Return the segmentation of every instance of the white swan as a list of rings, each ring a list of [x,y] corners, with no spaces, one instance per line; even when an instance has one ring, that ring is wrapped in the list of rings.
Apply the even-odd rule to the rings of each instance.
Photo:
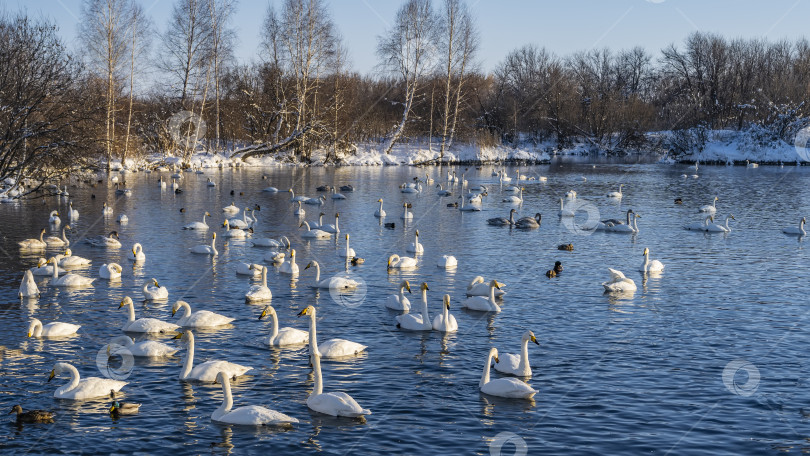
[[[191,253],[200,254],[213,255],[217,255],[218,253],[215,246],[216,238],[216,233],[212,233],[212,238],[211,245],[199,245],[195,246],[190,249]]]
[[[501,378],[490,381],[490,367],[493,357],[496,363],[499,363],[498,350],[494,347],[490,349],[479,385],[480,391],[489,395],[510,398],[531,399],[538,391],[533,388],[523,381],[515,378]]]
[[[46,259],[40,258],[36,267],[33,267],[28,270],[35,276],[52,276],[55,268],[57,268],[59,274],[63,274],[67,271],[61,268],[56,265],[50,265]]]
[[[383,200],[382,198],[377,200],[379,204],[379,209],[375,210],[374,215],[376,217],[385,217],[386,213],[383,208]]]
[[[340,233],[339,224],[339,213],[335,213],[335,223],[333,224],[321,224],[319,228],[320,230],[328,232],[326,233],[331,233],[335,234]]]
[[[197,230],[204,231],[209,229],[209,225],[206,222],[206,217],[211,217],[210,213],[206,211],[203,216],[202,222],[196,221],[186,225],[181,229],[188,230]]]
[[[26,270],[20,286],[18,292],[18,296],[22,298],[25,297],[36,297],[40,296],[40,291],[34,279],[33,273],[29,270]]]
[[[29,250],[44,249],[48,246],[43,239],[46,230],[47,229],[43,228],[40,233],[39,239],[33,238],[23,240],[18,242],[19,247],[24,250]]]
[[[69,204],[68,214],[69,220],[74,221],[79,219],[79,211],[73,208],[72,204],[72,200]]]
[[[319,353],[325,358],[340,358],[357,355],[366,349],[367,346],[347,340],[337,338],[328,340],[319,344],[317,341],[316,320],[316,311],[314,307],[310,305],[301,311],[298,316],[310,316],[309,335],[310,352]]]
[[[690,224],[684,226],[684,229],[688,230],[699,231],[706,231],[709,224],[712,219],[712,215],[706,215],[704,222],[694,222]]]
[[[132,299],[128,296],[123,298],[119,306],[119,310],[126,305],[128,308],[128,319],[122,328],[122,331],[136,333],[162,333],[174,331],[180,328],[178,325],[153,318],[145,318],[135,319],[134,305]]]
[[[729,226],[729,220],[736,219],[731,214],[726,218],[725,225],[716,224],[714,223],[710,223],[706,225],[705,231],[710,232],[720,232],[727,233],[731,232],[731,228]],[[715,217],[711,216],[709,221],[713,222]]]
[[[165,189],[166,187],[166,181],[163,180],[161,175],[161,177],[159,179],[159,188],[161,189]]]
[[[82,326],[74,324],[59,322],[52,322],[43,325],[41,321],[33,317],[29,324],[28,333],[28,337],[47,337],[59,337],[72,335],[77,333],[77,332]]]
[[[299,275],[299,268],[295,260],[296,253],[296,249],[291,249],[290,253],[290,257],[279,267],[279,271],[283,273],[294,275]]]
[[[337,192],[337,188],[333,187],[333,192],[331,196],[332,199],[335,200],[342,200],[347,198],[342,194]]]
[[[282,248],[286,249],[290,249],[290,242],[288,238],[282,235],[279,239],[265,238],[255,238],[251,240],[253,246],[262,247]]]
[[[87,241],[90,244],[96,247],[116,248],[121,248],[122,245],[119,240],[119,236],[117,231],[112,231],[106,236],[100,235],[94,238],[88,238]]]
[[[320,281],[320,270],[319,263],[313,260],[305,266],[305,270],[311,267],[315,268],[315,278],[312,287],[321,289],[344,290],[355,290],[359,285],[357,281],[345,277],[335,276]]]
[[[261,191],[265,192],[272,193],[277,193],[278,191],[279,190],[275,187],[270,186],[265,188]]]
[[[606,292],[634,292],[637,288],[633,280],[625,277],[625,275],[620,271],[608,267],[608,269],[611,275],[611,280],[607,282],[603,282],[602,284]]]
[[[324,212],[320,212],[318,218],[318,222],[311,221],[309,222],[308,223],[311,229],[319,229],[324,225],[323,221],[323,217],[325,214]]]
[[[497,359],[494,367],[497,371],[508,374],[524,377],[531,377],[532,372],[528,356],[528,344],[530,341],[540,345],[532,331],[526,331],[522,337],[520,355],[508,353],[504,354]]]
[[[462,307],[472,310],[487,312],[500,312],[501,308],[495,301],[496,290],[500,289],[499,284],[496,280],[492,280],[489,284],[489,288],[490,290],[488,299],[482,296],[471,296],[462,302]]]
[[[207,187],[216,187],[216,183],[212,181],[210,177],[208,178],[207,179]]]
[[[804,216],[800,221],[798,227],[789,227],[783,228],[782,232],[785,234],[792,235],[805,236],[806,232],[804,227],[806,220]]]
[[[115,263],[111,263],[107,264],[102,264],[99,270],[99,276],[100,278],[112,281],[121,279],[122,268],[119,264]]]
[[[81,276],[77,274],[68,273],[61,277],[59,277],[59,270],[56,259],[53,257],[48,260],[48,263],[54,265],[52,278],[50,282],[50,286],[69,287],[78,287],[91,285],[95,279]]]
[[[311,229],[309,223],[305,221],[298,226],[300,227],[305,227],[308,229],[301,234],[301,238],[316,239],[328,239],[332,237],[331,233],[318,229]]]
[[[247,233],[243,229],[235,228],[231,228],[229,219],[223,222],[223,226],[225,229],[225,233],[222,235],[225,237],[239,239],[243,239],[247,237]]]
[[[623,196],[622,190],[623,184],[620,184],[619,189],[618,191],[611,192],[607,193],[606,197],[609,198],[614,198],[621,199]]]
[[[48,380],[49,382],[56,376],[65,372],[69,372],[71,376],[70,382],[56,389],[54,393],[54,397],[59,399],[82,400],[108,396],[111,390],[118,392],[128,383],[122,381],[96,377],[80,378],[79,372],[73,365],[63,362],[56,362],[51,372]]]
[[[243,216],[241,219],[236,217],[228,219],[227,220],[229,228],[230,229],[236,228],[242,230],[249,228],[249,224],[252,220],[252,218],[249,218],[247,214],[249,208],[245,208],[243,212]]]
[[[656,273],[663,272],[664,268],[664,264],[658,260],[649,261],[649,248],[645,248],[643,253],[644,259],[639,269],[643,273]]]
[[[314,378],[314,384],[313,391],[307,399],[307,404],[310,409],[317,412],[333,416],[356,417],[360,417],[371,414],[371,410],[363,409],[349,394],[342,392],[337,392],[323,393],[323,382],[320,359],[322,355],[316,350],[310,349],[310,358],[313,366]]]
[[[61,237],[54,236],[50,236],[44,239],[44,242],[50,247],[55,247],[66,246],[71,245],[69,241],[66,237],[66,230],[70,229],[70,225],[66,225],[62,228]]]
[[[106,216],[110,216],[113,215],[113,209],[105,202],[104,201],[102,211],[102,215]]]
[[[290,202],[292,203],[300,201],[301,202],[302,202],[307,200],[311,198],[302,195],[296,196],[293,190],[289,188],[288,192],[292,195],[291,196]]]
[[[213,382],[221,371],[229,378],[237,377],[243,375],[253,368],[221,360],[210,360],[196,366],[194,364],[195,340],[191,330],[186,330],[176,335],[172,339],[181,339],[187,343],[187,351],[184,357],[184,363],[179,378],[182,380],[196,380],[206,382]]]
[[[467,287],[466,292],[466,296],[488,296],[491,292],[491,288],[489,284],[485,282],[484,278],[481,276],[476,276]],[[498,287],[495,291],[495,296],[502,296],[506,292],[501,289],[507,285],[501,282],[497,282]]]
[[[715,196],[712,202],[712,204],[702,206],[699,210],[699,212],[712,213],[713,215],[716,211],[716,202],[720,199],[716,196]]]
[[[437,184],[437,188],[439,188],[438,192],[437,190],[437,195],[440,196],[452,196],[452,192],[449,190],[444,190],[441,184]]]
[[[176,323],[182,327],[191,328],[212,328],[229,324],[235,320],[235,318],[228,317],[217,313],[205,310],[192,311],[190,304],[185,301],[179,300],[173,305],[172,312],[173,317],[178,310],[183,309],[184,313],[182,317]]]
[[[441,268],[449,269],[457,267],[458,262],[455,256],[449,255],[442,255],[438,261],[437,266]]]
[[[281,346],[298,345],[307,344],[309,341],[309,332],[290,327],[279,328],[277,315],[273,307],[269,305],[264,308],[258,320],[260,320],[269,314],[272,318],[272,324],[270,336],[261,339],[262,343],[266,345],[281,347]]]
[[[154,301],[167,300],[169,295],[168,290],[165,286],[160,286],[156,278],[152,278],[152,282],[150,284],[149,282],[145,283],[142,291],[145,299]]]
[[[71,268],[83,266],[91,264],[91,260],[83,257],[73,255],[72,250],[68,248],[62,256],[58,261],[58,265],[63,268]]]
[[[576,199],[577,197],[577,192],[570,190],[565,194],[565,198],[568,199]]]
[[[237,264],[236,271],[236,275],[246,275],[254,277],[261,277],[261,265],[257,264],[245,263],[241,262]]]
[[[349,234],[346,234],[345,237],[346,242],[345,249],[341,251],[338,252],[338,255],[345,258],[352,259],[356,257],[356,253],[354,249],[350,247],[349,238]]]
[[[403,203],[403,213],[400,218],[404,220],[408,220],[413,219],[413,213],[412,213],[408,211],[409,207],[409,203]]]
[[[58,211],[54,210],[50,213],[49,218],[49,223],[57,226],[61,224],[61,218],[60,220]]]
[[[316,198],[308,198],[302,202],[305,204],[312,205],[319,205],[317,206],[324,205],[326,202],[326,196],[322,195]]]
[[[501,201],[516,204],[522,203],[523,202],[523,198],[522,196],[524,188],[522,186],[519,190],[519,194],[518,196],[514,195],[511,195],[506,197]]]
[[[129,354],[136,357],[157,358],[167,357],[172,355],[178,351],[179,348],[152,340],[146,340],[135,343],[133,339],[126,335],[121,335],[112,339],[107,345],[107,351],[108,355],[122,354],[125,355]]]
[[[393,310],[406,311],[410,311],[410,302],[404,294],[405,289],[411,294],[411,291],[409,281],[403,280],[399,285],[397,294],[391,295],[385,300],[385,307]]]
[[[133,255],[127,258],[136,263],[140,263],[145,261],[145,255],[143,251],[142,245],[139,243],[134,243],[132,250]]]
[[[298,423],[298,420],[283,413],[257,405],[244,406],[233,409],[233,400],[230,385],[230,381],[228,376],[222,372],[218,372],[216,376],[215,382],[222,384],[223,394],[223,403],[211,414],[211,420],[222,423],[247,426],[286,425],[284,424]]]
[[[255,269],[260,267],[262,284],[253,285],[251,286],[245,296],[246,301],[251,302],[266,301],[272,299],[272,293],[267,284],[267,267],[262,265],[252,264],[249,268]]]
[[[285,261],[286,253],[275,250],[271,250],[264,255],[263,260],[275,264],[281,264]]]
[[[564,198],[560,198],[560,209],[558,213],[559,217],[574,217],[575,215],[575,211],[567,208],[565,208],[564,202]]]
[[[450,296],[446,294],[443,298],[443,312],[435,317],[432,323],[433,330],[444,332],[454,332],[458,330],[458,325],[454,316],[449,313],[450,305]]]
[[[231,205],[222,208],[222,211],[227,214],[235,214],[239,212],[240,211],[239,207],[235,206],[235,202],[232,202]]]
[[[475,204],[470,204],[465,206],[465,198],[462,196],[460,196],[461,201],[461,205],[459,208],[460,211],[467,212],[478,212],[482,210],[482,209],[479,205]]]
[[[126,214],[123,214],[119,215],[116,221],[120,224],[127,224],[129,220],[127,215]]]
[[[406,314],[396,316],[397,327],[400,328],[415,331],[429,331],[433,329],[429,314],[427,298],[428,285],[423,282],[420,287],[422,296],[421,314],[408,313]]]
[[[417,267],[418,262],[416,258],[408,257],[401,257],[396,254],[392,254],[388,259],[388,269],[412,269]]]
[[[409,252],[418,254],[422,254],[424,253],[424,249],[423,245],[419,242],[419,230],[415,230],[415,238],[414,242],[409,245],[406,250]]]

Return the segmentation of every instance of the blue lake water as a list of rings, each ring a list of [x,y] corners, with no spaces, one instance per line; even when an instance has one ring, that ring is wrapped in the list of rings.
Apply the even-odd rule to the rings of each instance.
[[[746,454],[808,451],[808,432],[808,275],[810,264],[806,241],[780,233],[810,212],[808,168],[702,167],[698,179],[680,177],[691,168],[655,164],[559,163],[519,169],[524,175],[548,179],[525,181],[523,206],[500,202],[505,195],[489,167],[465,171],[469,183],[489,186],[480,212],[466,213],[446,206],[458,197],[438,197],[433,183],[418,194],[401,194],[399,184],[428,175],[443,185],[448,168],[462,175],[464,168],[359,167],[209,170],[203,175],[185,173],[180,194],[158,188],[157,179],[169,173],[127,173],[132,196],[116,196],[113,185],[69,185],[70,199],[53,197],[0,206],[0,392],[3,411],[15,406],[53,410],[57,415],[53,424],[9,425],[1,429],[0,449],[12,454],[335,454],[489,454],[494,441],[504,455],[525,448],[528,454]],[[301,422],[290,429],[227,427],[209,420],[223,398],[220,385],[178,381],[184,350],[162,361],[135,361],[122,397],[143,404],[139,414],[111,420],[108,400],[77,402],[53,399],[53,391],[69,378],[47,379],[55,361],[71,361],[83,376],[102,376],[95,363],[98,351],[121,331],[127,313],[117,308],[124,295],[134,298],[137,316],[170,320],[175,300],[237,318],[230,327],[196,332],[196,360],[225,359],[255,368],[232,385],[235,406],[261,404],[297,417]],[[263,305],[244,303],[252,279],[234,274],[237,262],[260,262],[267,250],[222,237],[223,208],[233,201],[240,207],[260,206],[254,237],[290,237],[302,272],[294,281],[271,266],[268,281],[281,325],[307,329],[307,319],[295,317],[307,304],[317,306],[319,340],[340,337],[367,344],[367,353],[344,361],[323,360],[325,391],[345,391],[373,412],[364,422],[312,413],[305,403],[314,382],[305,347],[275,350],[258,346],[256,340],[268,334],[270,322],[257,320]],[[43,296],[33,300],[16,298],[21,275],[40,255],[20,252],[16,241],[37,236],[52,209],[59,209],[65,224],[69,199],[81,215],[68,235],[73,253],[91,259],[92,266],[71,271],[96,278],[101,263],[118,262],[125,269],[119,285],[97,280],[92,287],[69,290],[46,286],[48,278],[38,277]],[[521,335],[530,328],[541,344],[529,346],[535,401],[505,400],[479,394],[478,385],[489,348],[518,354]],[[427,282],[431,317],[440,312],[442,295],[449,294],[460,331],[452,334],[400,331],[383,303],[403,278],[411,282],[413,303],[419,302],[419,283]],[[336,240],[302,240],[288,192],[262,193],[266,185],[317,197],[317,185],[350,183],[357,189],[320,207],[303,205],[310,221],[322,210],[328,224],[339,211],[342,234]],[[346,271],[341,256],[346,232],[364,264],[347,268],[365,289],[347,300],[309,287],[314,275],[302,269],[311,259],[320,262],[322,278]],[[486,314],[460,309],[467,283],[477,274],[506,283],[501,314]],[[580,231],[587,218],[621,218],[629,207],[639,214],[637,235]],[[702,219],[697,210],[717,195],[717,223],[734,214],[729,235],[689,232],[681,226]],[[59,339],[26,338],[29,319],[82,324],[78,337]],[[393,252],[404,256],[417,228],[425,250],[415,271],[387,272],[386,260]],[[543,213],[542,227],[529,231],[487,226],[486,218],[507,215],[512,206],[523,216]],[[631,297],[605,294],[600,283],[609,279],[608,267],[623,271],[639,288]],[[574,189],[583,208],[572,223],[558,219],[559,197]],[[153,277],[170,290],[168,303],[144,303],[140,288]],[[645,246],[667,266],[663,275],[644,277],[638,270]],[[118,230],[122,249],[97,249],[82,239]],[[189,248],[207,242],[215,231],[220,254],[214,259],[189,253]],[[135,241],[143,245],[147,262],[136,268],[126,257]],[[208,234],[179,229],[210,211]],[[439,269],[435,263],[446,253],[459,258],[456,270]],[[412,202],[414,221],[402,225],[402,202]],[[565,271],[551,280],[543,274],[560,260]],[[382,197],[388,216],[382,221],[372,215]],[[623,183],[622,201],[604,198]],[[114,208],[114,217],[100,216],[104,200]],[[573,252],[558,251],[558,244],[573,243]],[[125,226],[114,221],[122,212],[130,218]],[[207,176],[218,186],[207,188]]]

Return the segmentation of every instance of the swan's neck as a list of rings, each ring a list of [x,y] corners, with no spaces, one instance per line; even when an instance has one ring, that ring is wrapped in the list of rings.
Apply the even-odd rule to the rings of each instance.
[[[349,257],[350,243],[348,237],[346,240],[345,250],[346,252],[346,257]]]
[[[380,201],[379,209],[380,213],[382,212],[383,208],[383,203],[384,202]],[[441,192],[441,188],[440,186],[440,190]]]
[[[427,298],[427,290],[422,289],[422,314],[423,324],[427,324],[430,322]]]
[[[443,304],[443,309],[442,314],[445,325],[447,325],[449,321],[449,310],[447,305]]]
[[[645,253],[644,256],[643,264],[642,265],[642,269],[646,272],[648,266],[649,260],[649,253]]]
[[[522,342],[521,353],[518,369],[520,372],[524,371],[529,364],[528,351],[528,346],[529,338],[524,338]]]
[[[56,261],[54,261],[52,265],[53,269],[52,279],[54,280],[54,281],[58,279],[58,262]]]
[[[262,267],[261,274],[262,279],[262,283],[263,287],[267,288],[267,269],[266,267]]]
[[[563,210],[564,208],[564,203],[563,199],[560,199],[560,209]]]
[[[494,286],[490,286],[490,294],[489,299],[490,297],[490,301],[494,306],[495,302],[495,288]]]
[[[319,226],[322,226],[323,224],[323,220],[322,222],[323,216],[324,215],[319,215]]]
[[[68,242],[68,241],[66,237],[66,227],[63,227],[62,234],[62,240],[66,245]]]
[[[57,391],[64,393],[74,389],[79,385],[80,381],[80,376],[78,370],[74,366],[70,365],[66,365],[63,369],[70,371],[71,379],[69,383],[61,387]]]
[[[43,327],[41,322],[37,320],[33,322],[32,335],[35,337],[40,337],[42,333]]]
[[[318,262],[317,264],[316,262],[314,266],[315,268],[315,274],[316,272],[315,280],[316,284],[320,282],[320,270]],[[348,243],[347,245],[347,252],[348,250]]]
[[[275,339],[277,337],[278,333],[278,320],[277,315],[274,311],[271,315],[272,320],[271,339]]]
[[[509,220],[510,224],[514,224],[514,212],[510,211]]]
[[[802,220],[800,221],[799,230],[802,235],[806,235],[806,232],[804,228],[805,222],[805,220]]]
[[[404,285],[399,287],[399,294],[400,302],[402,302],[405,298],[404,292],[405,288]]]
[[[134,304],[130,302],[129,304],[128,302],[128,322],[131,323],[135,321],[135,319]],[[145,284],[144,289],[146,289],[147,285],[146,286]]]
[[[637,224],[637,217],[633,217],[633,229],[635,233],[638,233],[639,231]]]
[[[310,315],[310,332],[309,336],[310,342],[310,353],[319,353],[318,349],[317,338],[316,317],[315,313]],[[312,358],[317,358],[316,356]]]
[[[483,386],[490,381],[490,366],[492,359],[492,355],[491,351],[487,358],[486,363],[484,367],[481,379],[479,383],[479,388]]]
[[[212,250],[214,254],[216,254],[218,253],[215,247],[216,238],[212,238],[211,247]]]
[[[206,214],[204,214],[203,217],[202,223],[205,225],[206,223]]]
[[[727,217],[725,223],[725,228],[730,232],[731,230],[729,226],[730,217]],[[801,226],[800,229],[801,231]]]
[[[320,361],[320,356],[315,356],[311,354],[312,361],[314,374],[314,387],[311,396],[320,395],[323,391],[323,384],[321,368]]]
[[[43,237],[44,239],[44,231],[42,231],[40,232],[40,236],[39,238],[40,242],[44,242]]]
[[[229,412],[232,408],[233,404],[233,400],[230,386],[230,382],[227,376],[223,375],[222,387],[223,391],[223,401],[219,408],[215,410],[212,416],[221,416]]]
[[[193,366],[194,354],[194,338],[193,333],[187,332],[188,340],[187,352],[184,361],[183,368],[180,375],[180,379],[186,379],[191,371]]]
[[[183,302],[180,304],[183,309],[184,309],[184,314],[183,318],[189,318],[192,314],[192,312],[189,304],[185,302]]]

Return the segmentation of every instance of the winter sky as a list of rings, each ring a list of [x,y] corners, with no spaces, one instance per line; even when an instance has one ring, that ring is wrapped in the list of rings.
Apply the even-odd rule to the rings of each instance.
[[[483,71],[491,71],[509,51],[528,43],[544,46],[558,54],[603,47],[618,49],[640,45],[654,53],[670,43],[679,43],[692,31],[711,31],[730,37],[763,37],[771,40],[794,39],[805,35],[807,19],[810,15],[810,0],[572,0],[467,0],[477,20],[481,41],[479,60]],[[367,74],[377,71],[376,38],[384,33],[402,2],[398,0],[330,0],[329,4],[335,24],[343,36],[354,70]],[[75,39],[82,0],[0,0],[6,13],[28,10],[29,15],[55,20],[68,46],[77,46]],[[282,0],[239,0],[233,24],[238,30],[237,58],[242,64],[258,60],[259,32],[268,3],[274,3],[278,10]],[[165,29],[172,6],[173,0],[140,0],[158,29]]]

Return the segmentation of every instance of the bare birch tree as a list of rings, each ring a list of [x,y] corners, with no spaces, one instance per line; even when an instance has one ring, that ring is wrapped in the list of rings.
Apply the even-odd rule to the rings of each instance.
[[[215,147],[218,151],[220,147],[220,128],[221,124],[220,111],[222,68],[223,64],[232,58],[232,49],[235,38],[235,33],[228,24],[236,8],[236,0],[208,0],[211,28],[211,63],[213,67],[214,97]]]
[[[441,27],[441,42],[445,56],[445,93],[442,126],[442,136],[440,152],[440,157],[444,156],[445,150],[451,146],[454,138],[465,75],[471,65],[478,47],[478,36],[472,16],[467,6],[463,0],[445,0],[443,5]],[[451,86],[455,80],[455,87]]]
[[[148,52],[150,41],[150,33],[152,29],[152,25],[150,21],[146,16],[141,5],[137,3],[132,3],[130,11],[128,30],[129,28],[130,44],[129,42],[130,54],[129,87],[129,102],[124,147],[121,158],[123,164],[128,156],[130,143],[135,90],[136,62],[145,56]]]
[[[207,0],[177,0],[175,4],[166,30],[162,37],[163,47],[160,63],[164,71],[173,76],[175,84],[179,86],[180,103],[185,106],[186,102],[195,95],[193,88],[199,86],[198,79],[202,78],[210,57],[211,37],[211,17],[208,7]]]

